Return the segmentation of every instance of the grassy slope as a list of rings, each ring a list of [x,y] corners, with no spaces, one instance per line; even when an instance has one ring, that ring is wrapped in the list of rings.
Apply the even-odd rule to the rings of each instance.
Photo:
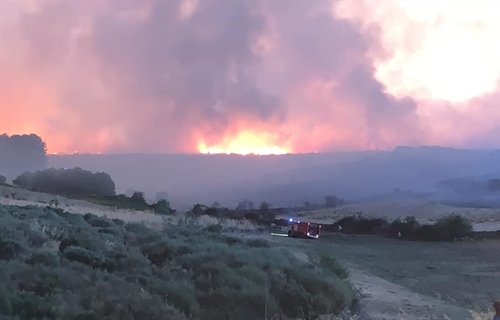
[[[384,218],[391,220],[413,216],[422,223],[433,223],[438,219],[451,214],[458,214],[468,219],[475,224],[488,222],[493,223],[500,220],[500,209],[474,208],[454,207],[418,199],[417,198],[400,200],[396,199],[376,201],[360,204],[345,205],[337,208],[322,209],[300,212],[296,216],[312,221],[320,223],[332,223],[339,220],[344,217],[353,215],[360,214],[368,218]]]
[[[313,318],[320,314],[337,313],[350,306],[353,299],[353,293],[346,279],[346,272],[341,268],[322,268],[326,260],[315,264],[296,259],[288,251],[272,247],[264,240],[246,240],[222,234],[219,228],[187,223],[176,226],[169,224],[161,230],[150,229],[142,224],[124,222],[91,215],[70,214],[60,209],[38,207],[0,206],[0,310],[5,319],[114,319],[180,319],[191,316],[200,319],[255,319],[280,313],[290,317]]]

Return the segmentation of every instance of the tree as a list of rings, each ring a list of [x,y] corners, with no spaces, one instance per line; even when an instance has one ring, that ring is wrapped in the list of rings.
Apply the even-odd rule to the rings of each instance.
[[[262,214],[267,214],[269,212],[270,208],[269,204],[265,201],[260,204],[259,210],[261,213]]]
[[[173,211],[170,206],[170,204],[167,200],[163,199],[161,200],[160,200],[152,206],[154,211],[159,214],[163,215],[167,215],[173,213]]]
[[[201,215],[205,214],[205,207],[202,205],[198,203],[199,204],[194,205],[191,211],[195,215]]]
[[[46,168],[48,161],[47,154],[46,156],[47,148],[45,142],[37,135],[33,134],[25,135],[15,135],[9,136],[3,133],[0,137],[0,171],[9,176],[13,177],[27,171],[34,171]]]
[[[79,168],[67,169],[62,169],[48,168],[50,169],[39,170],[35,172],[25,172],[19,175],[13,182],[15,184],[26,189],[67,196],[70,195],[96,196],[116,196],[115,183],[107,173],[101,172],[93,173],[90,171]]]
[[[254,206],[253,202],[247,200],[243,200],[242,202],[241,200],[236,208],[236,210],[240,211],[253,210],[254,210]]]
[[[3,184],[5,184],[7,180],[7,178],[5,176],[1,175],[0,176],[0,185]]]
[[[259,207],[259,213],[263,219],[275,219],[276,215],[276,213],[271,210],[270,207],[269,203],[268,203],[264,201],[264,202],[261,203]]]
[[[329,196],[325,196],[325,202],[326,207],[330,208],[334,208],[343,205],[343,199],[338,198],[334,195],[327,195]]]
[[[136,191],[132,194],[131,199],[134,201],[139,202],[141,203],[146,202],[145,199],[145,194],[143,192],[139,191]]]

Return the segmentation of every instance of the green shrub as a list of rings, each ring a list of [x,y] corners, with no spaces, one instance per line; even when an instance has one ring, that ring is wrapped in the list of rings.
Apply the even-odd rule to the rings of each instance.
[[[248,240],[247,243],[250,247],[263,248],[267,248],[271,246],[271,245],[269,242],[269,241],[262,239],[250,239],[252,240]]]
[[[105,256],[97,252],[88,250],[81,247],[73,246],[66,249],[62,252],[62,256],[70,261],[78,262],[86,265],[92,268],[97,269],[103,269],[110,270],[112,267],[112,262],[108,260]]]
[[[215,225],[211,225],[206,228],[207,231],[213,233],[221,233],[223,228],[222,227],[221,225],[217,225],[213,224]]]
[[[319,266],[334,273],[336,276],[342,279],[347,279],[349,275],[349,273],[347,269],[343,266],[334,258],[328,255],[324,254],[323,253],[320,257]]]
[[[388,231],[388,236],[394,238],[398,237],[398,232],[400,232],[402,238],[407,239],[414,239],[416,235],[416,231],[420,226],[417,220],[412,215],[402,220],[398,219],[394,220],[389,226]]]
[[[414,216],[410,216],[404,219],[397,219],[389,223],[384,219],[378,218],[364,218],[360,216],[350,216],[343,218],[331,226],[332,231],[337,231],[339,225],[342,226],[342,232],[348,234],[374,234],[383,235],[393,238],[398,238],[398,233],[401,232],[401,238],[408,240],[433,241],[452,241],[470,236],[473,230],[470,222],[459,215],[453,214],[438,220],[434,225],[420,225]]]
[[[25,252],[25,248],[19,243],[13,240],[12,240],[5,238],[0,238],[0,260],[10,260],[15,258]]]
[[[32,252],[25,260],[26,264],[31,265],[42,265],[50,267],[55,267],[59,265],[59,257],[55,252],[47,250],[42,249]]]
[[[453,241],[456,239],[461,239],[470,235],[473,231],[472,224],[466,219],[459,215],[453,214],[440,219],[433,225],[427,226],[423,226],[417,229],[417,239],[427,241]]]
[[[173,213],[173,211],[171,209],[170,203],[166,200],[162,199],[163,200],[160,200],[156,203],[152,205],[152,207],[155,213],[163,215],[168,215]]]
[[[423,225],[416,229],[414,234],[415,240],[426,241],[441,241],[442,239],[437,229],[434,225]]]
[[[53,319],[183,319],[187,317],[199,319],[235,319],[244,316],[249,319],[263,318],[267,306],[268,315],[281,314],[285,316],[314,318],[323,313],[340,311],[352,304],[353,293],[340,266],[333,260],[321,262],[325,269],[296,260],[288,251],[274,248],[266,240],[229,237],[217,226],[205,229],[194,229],[189,226],[172,226],[162,230],[153,230],[140,223],[124,224],[93,215],[74,215],[51,208],[17,207],[0,207],[0,239],[8,254],[0,263],[0,314],[15,319],[48,318]],[[60,242],[59,249],[51,247],[56,241]],[[29,224],[36,219],[37,224]]]
[[[338,230],[339,224],[342,228],[342,233],[349,234],[382,234],[386,229],[388,224],[385,219],[377,218],[366,218],[359,216],[351,216],[345,217],[340,220],[334,224],[334,230]]]
[[[86,222],[90,225],[94,227],[104,228],[108,228],[114,225],[113,222],[108,219],[99,217],[93,214],[89,213],[88,213],[83,216]]]
[[[241,244],[243,243],[243,240],[240,238],[228,236],[225,236],[224,238],[224,242],[228,244],[228,245]]]

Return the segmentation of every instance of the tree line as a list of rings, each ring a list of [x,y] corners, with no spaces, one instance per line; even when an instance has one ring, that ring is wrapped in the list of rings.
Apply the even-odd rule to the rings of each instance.
[[[0,173],[2,176],[13,177],[25,171],[35,171],[41,169],[46,168],[48,163],[48,159],[46,154],[47,150],[46,144],[38,135],[34,134],[12,135],[2,134],[0,137]]]
[[[12,181],[16,185],[30,190],[65,196],[78,195],[101,196],[116,196],[115,185],[109,174],[102,172],[95,173],[76,167],[78,168],[68,169],[62,168],[58,169],[52,168],[40,170],[33,172],[24,172]]]
[[[93,172],[77,167],[69,169],[65,168],[51,168],[23,173],[13,180],[13,184],[24,189],[89,201],[94,203],[123,209],[148,210],[152,210],[160,214],[170,214],[176,211],[171,209],[170,204],[167,199],[159,198],[156,203],[148,204],[145,198],[145,193],[136,190],[129,198],[127,195],[116,193],[115,183],[109,174],[104,172]]]

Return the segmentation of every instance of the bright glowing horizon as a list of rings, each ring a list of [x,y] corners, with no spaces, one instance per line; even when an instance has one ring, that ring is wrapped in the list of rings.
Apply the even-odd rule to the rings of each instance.
[[[4,2],[0,4],[0,39],[7,50],[0,51],[0,127],[6,134],[37,133],[47,143],[48,153],[131,153],[281,154],[339,150],[387,150],[399,145],[438,145],[454,147],[500,147],[500,110],[496,104],[500,91],[500,46],[496,38],[500,31],[500,21],[496,17],[500,2],[459,1],[452,6],[448,0],[419,3],[405,1],[237,2],[209,2],[185,0],[129,2],[125,4],[105,0],[97,2]]]

